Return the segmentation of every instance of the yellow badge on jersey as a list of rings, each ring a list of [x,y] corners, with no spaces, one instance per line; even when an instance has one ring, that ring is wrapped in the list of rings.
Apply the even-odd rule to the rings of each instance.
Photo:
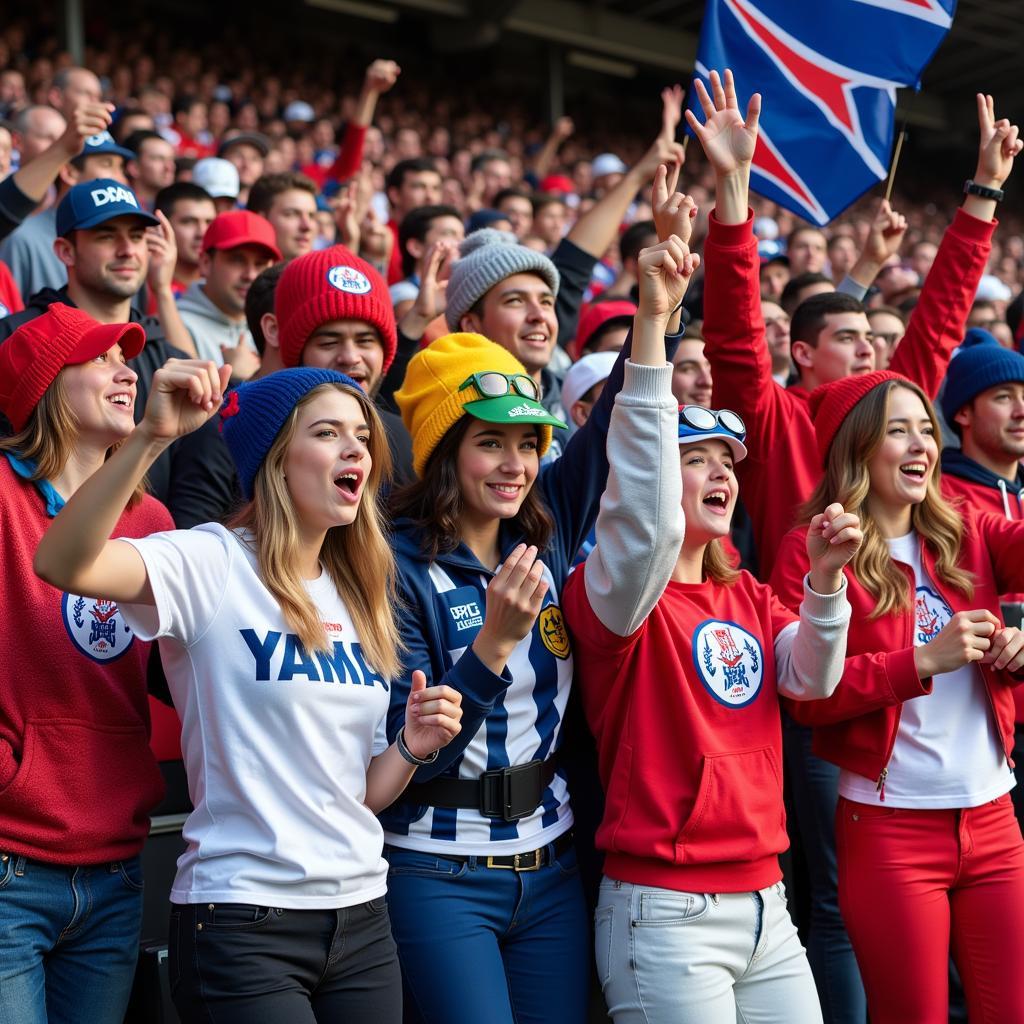
[[[563,660],[567,659],[570,653],[570,644],[568,635],[560,608],[556,605],[552,604],[543,609],[539,618],[541,637],[546,648],[558,658]]]

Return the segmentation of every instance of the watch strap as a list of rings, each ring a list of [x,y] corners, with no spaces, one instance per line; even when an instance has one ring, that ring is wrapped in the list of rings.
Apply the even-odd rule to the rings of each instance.
[[[1004,190],[991,188],[977,184],[971,178],[965,182],[963,190],[965,194],[976,195],[982,198],[989,199],[1000,203],[1004,199],[1005,195]]]
[[[410,764],[417,766],[421,766],[431,764],[436,761],[439,755],[440,750],[435,750],[427,758],[420,758],[411,752],[405,742],[404,736],[405,726],[403,725],[396,737],[396,742],[400,755]]]

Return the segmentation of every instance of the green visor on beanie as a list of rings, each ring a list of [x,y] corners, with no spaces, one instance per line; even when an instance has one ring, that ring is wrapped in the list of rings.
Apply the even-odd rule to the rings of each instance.
[[[466,403],[463,407],[464,412],[482,421],[498,424],[543,424],[567,430],[567,424],[550,414],[537,402],[517,394],[511,394],[500,397],[485,398]]]

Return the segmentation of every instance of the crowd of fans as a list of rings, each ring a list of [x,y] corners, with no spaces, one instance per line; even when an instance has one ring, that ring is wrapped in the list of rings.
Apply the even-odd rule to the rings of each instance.
[[[975,926],[985,885],[1003,909],[995,929],[1007,957],[1023,951],[1024,855],[1010,800],[1012,751],[1024,756],[1024,704],[1006,686],[1024,670],[1018,522],[1024,517],[1024,232],[993,217],[1020,148],[1016,130],[980,95],[978,165],[965,199],[864,198],[823,229],[747,191],[760,101],[740,115],[730,76],[698,89],[703,118],[687,113],[681,85],[651,96],[648,133],[608,127],[592,109],[544,125],[515,97],[463,95],[375,58],[355,81],[246,63],[239,42],[196,54],[114,33],[80,65],[17,22],[0,33],[0,462],[10,599],[32,608],[70,694],[49,692],[23,639],[5,640],[4,659],[28,671],[0,702],[0,878],[37,861],[59,871],[98,866],[131,889],[104,896],[122,919],[137,912],[137,852],[159,787],[153,762],[185,758],[194,808],[172,897],[171,951],[179,1012],[197,1020],[216,1002],[232,1020],[289,1018],[297,992],[317,1013],[397,1020],[401,992],[425,1021],[583,1020],[591,965],[569,790],[585,876],[601,788],[609,796],[596,844],[607,858],[596,915],[598,973],[614,1018],[636,1020],[637,956],[663,957],[628,929],[720,914],[722,975],[681,990],[673,971],[653,968],[641,1004],[683,1008],[682,1021],[732,1020],[741,1008],[765,1007],[770,1020],[893,1021],[946,984],[949,937],[933,940],[910,981],[891,973],[884,930],[923,943],[915,876],[889,880],[892,914],[866,914],[873,858],[942,846],[941,828],[911,841],[877,824],[874,840],[838,844],[847,873],[837,878],[833,813],[887,820],[886,785],[897,808],[969,812],[979,849],[1011,867],[945,886]],[[1024,1020],[1021,1002],[958,920],[953,941],[968,1003],[999,1020]],[[358,682],[367,702],[253,710],[248,693],[257,681]],[[810,966],[787,916],[781,878],[783,758],[792,790]],[[59,1002],[83,982],[37,892],[17,911],[56,930],[45,980]],[[127,997],[131,966],[82,946],[108,973],[102,997],[81,996],[87,1019],[114,1020]],[[67,718],[81,734],[83,765],[51,816],[29,810],[53,797]],[[958,703],[943,689],[942,724],[883,711],[931,692],[933,675],[974,696]],[[747,751],[715,706],[746,709],[753,679],[782,696],[749,712]],[[852,477],[898,444],[877,432],[901,408],[914,457]],[[339,911],[351,918],[307,917],[249,948],[243,934],[290,910]],[[570,686],[579,687],[601,768],[583,741],[558,744],[571,725]],[[45,956],[10,970],[27,1007]],[[112,754],[82,722],[136,729]],[[733,969],[754,912],[760,964]],[[666,672],[694,683],[684,705],[660,691]],[[342,446],[324,502],[321,442]],[[290,766],[251,753],[289,745],[309,741]],[[332,934],[358,938],[351,963],[334,962]],[[325,810],[303,787],[324,792],[340,777],[348,790]],[[943,432],[943,499],[927,479],[940,458],[933,427]],[[109,801],[100,780],[109,760],[123,789]],[[900,561],[914,574],[916,605],[902,599]],[[660,769],[686,734],[678,780]],[[681,941],[668,958],[677,966],[702,960]],[[476,889],[449,886],[477,869],[492,872]],[[517,920],[520,881],[539,913]],[[102,682],[92,708],[81,694],[92,672]],[[82,831],[74,808],[96,811],[92,833]],[[220,926],[238,945],[203,946]],[[636,713],[647,741],[619,730]],[[225,792],[239,820],[221,830]],[[152,758],[138,748],[148,714]],[[133,654],[113,655],[122,628]],[[960,527],[944,498],[964,503]],[[294,953],[300,982],[280,966]]]

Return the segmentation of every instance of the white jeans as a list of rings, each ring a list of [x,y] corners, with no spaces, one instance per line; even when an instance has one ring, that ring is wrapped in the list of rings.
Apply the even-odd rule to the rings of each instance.
[[[783,883],[757,892],[710,894],[682,892],[615,881],[603,878],[595,918],[595,942],[597,967],[609,1012],[617,1024],[822,1024],[821,1011],[806,955],[787,910]]]

